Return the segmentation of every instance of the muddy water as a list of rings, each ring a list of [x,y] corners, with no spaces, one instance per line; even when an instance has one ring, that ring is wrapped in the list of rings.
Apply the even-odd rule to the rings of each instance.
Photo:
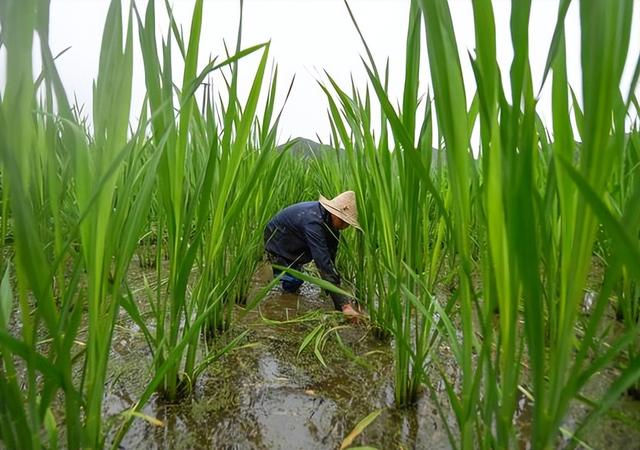
[[[304,323],[286,322],[314,311],[325,311],[328,325],[345,324],[334,314],[330,314],[333,303],[316,288],[305,284],[300,295],[284,294],[275,288],[257,310],[247,313],[240,319],[235,331],[249,330],[242,348],[227,355],[209,367],[197,381],[192,396],[179,404],[168,404],[154,397],[142,412],[163,421],[163,427],[136,418],[120,448],[138,449],[337,449],[356,424],[374,410],[382,410],[382,414],[357,437],[353,445],[389,449],[450,449],[446,432],[433,400],[425,392],[413,408],[397,409],[393,406],[393,365],[391,344],[378,341],[364,324],[352,324],[338,331],[343,342],[359,359],[346,355],[334,336],[329,337],[322,352],[327,367],[323,366],[313,353],[313,346],[298,355],[299,345],[311,330],[320,323],[318,319]],[[115,333],[105,411],[114,425],[119,422],[118,414],[133,404],[149,379],[150,355],[140,333],[124,316]],[[588,441],[593,448],[640,448],[640,403],[624,398],[614,408],[630,417],[630,424],[605,417],[592,427]],[[528,428],[529,405],[523,400],[519,408],[518,423],[522,432]],[[563,425],[570,429],[587,410],[576,406]],[[270,275],[269,267],[262,267],[256,277],[256,285],[263,285]],[[593,381],[590,393],[601,393],[606,384],[606,377]],[[455,430],[453,415],[447,420]],[[524,440],[520,448],[529,448]],[[453,365],[445,369],[457,370]]]
[[[353,324],[339,331],[342,340],[359,358],[348,357],[332,335],[328,338],[322,354],[328,367],[323,366],[313,353],[313,344],[298,356],[299,347],[304,338],[319,322],[273,324],[264,320],[285,321],[319,309],[331,312],[332,302],[315,287],[304,284],[300,295],[284,294],[275,288],[257,310],[245,315],[237,326],[238,330],[250,330],[244,343],[250,345],[227,355],[207,369],[198,380],[192,397],[178,405],[168,405],[155,397],[143,412],[164,422],[162,428],[137,418],[121,445],[124,449],[177,449],[336,449],[359,421],[375,410],[383,409],[381,415],[354,441],[354,445],[367,445],[382,449],[419,448],[450,448],[444,428],[433,403],[425,394],[414,409],[400,410],[393,408],[393,363],[390,345],[375,339],[364,324]],[[148,379],[149,356],[141,336],[132,329],[124,327],[117,330],[111,367],[112,374],[105,404],[107,415],[115,415],[132,404]],[[334,314],[328,314],[325,319],[339,325],[343,322]],[[261,281],[267,276],[268,267],[256,278]]]

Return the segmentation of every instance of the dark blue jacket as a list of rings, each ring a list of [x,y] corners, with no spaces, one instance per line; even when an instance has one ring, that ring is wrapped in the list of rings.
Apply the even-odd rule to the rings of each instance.
[[[284,209],[271,219],[265,230],[265,247],[268,252],[277,257],[286,265],[297,267],[314,260],[322,278],[338,286],[340,285],[340,276],[335,268],[335,259],[340,237],[340,232],[332,227],[330,219],[330,213],[323,208],[318,201],[313,201],[294,204]]]

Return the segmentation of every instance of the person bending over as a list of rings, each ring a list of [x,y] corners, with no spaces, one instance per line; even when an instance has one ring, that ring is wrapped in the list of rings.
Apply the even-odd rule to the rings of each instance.
[[[264,234],[266,256],[271,263],[301,271],[303,265],[313,260],[323,279],[339,287],[341,278],[335,266],[335,260],[340,237],[340,231],[351,225],[362,231],[358,221],[355,195],[354,191],[346,191],[330,200],[320,195],[319,201],[300,202],[287,207],[274,216],[266,226]],[[331,292],[331,296],[336,309],[341,311],[347,316],[358,316],[357,312],[347,297]],[[281,276],[281,285],[285,292],[296,293],[304,281],[286,273]],[[273,267],[274,276],[280,275],[281,271]]]

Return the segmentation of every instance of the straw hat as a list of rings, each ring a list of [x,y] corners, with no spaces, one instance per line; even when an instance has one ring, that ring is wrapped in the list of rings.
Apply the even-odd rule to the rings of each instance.
[[[319,199],[320,204],[332,214],[338,217],[349,224],[362,231],[362,229],[358,221],[358,215],[356,203],[355,192],[351,191],[347,191],[342,193],[330,200],[321,195]]]

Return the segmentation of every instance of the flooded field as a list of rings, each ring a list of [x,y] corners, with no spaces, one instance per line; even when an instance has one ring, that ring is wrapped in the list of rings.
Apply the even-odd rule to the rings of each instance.
[[[367,446],[380,449],[451,449],[443,421],[429,392],[425,390],[414,407],[398,409],[394,406],[392,342],[383,342],[373,336],[367,323],[347,324],[331,310],[331,301],[317,287],[305,284],[299,295],[283,293],[275,287],[258,309],[246,313],[238,306],[237,313],[240,319],[233,334],[248,330],[248,334],[238,348],[211,365],[198,380],[190,397],[177,404],[169,404],[156,396],[143,410],[144,414],[162,423],[137,418],[119,448],[130,449],[338,449],[357,423],[374,411],[381,410],[381,414],[354,440],[353,446]],[[149,378],[150,355],[142,336],[123,317],[124,322],[116,328],[104,408],[108,423],[114,424],[106,442],[120,421],[118,415],[133,404]],[[640,449],[640,430],[632,425],[640,420],[640,403],[624,397],[612,413],[627,415],[627,423],[619,417],[600,420],[590,432],[590,447],[600,449]],[[308,334],[324,320],[328,327],[346,325],[338,330],[342,346],[333,334],[328,337],[321,353],[326,367],[315,357],[313,342],[299,354],[300,345]],[[523,396],[519,403],[518,424],[522,429],[528,426],[528,403]],[[270,275],[269,266],[262,266],[255,277],[255,285],[264,284]],[[565,424],[569,429],[586,409],[576,405]],[[604,387],[605,376],[593,380],[589,389],[595,393]],[[455,420],[451,412],[449,425],[455,433]],[[447,406],[446,394],[441,392],[440,401]],[[521,442],[521,448],[529,448],[527,442]]]
[[[353,442],[378,448],[449,448],[447,437],[436,409],[425,396],[412,410],[398,410],[393,408],[393,362],[390,345],[373,337],[365,324],[354,324],[339,330],[343,345],[359,356],[347,355],[333,335],[329,337],[322,353],[328,367],[323,366],[313,353],[313,348],[307,348],[298,357],[298,349],[305,336],[318,324],[317,320],[299,323],[286,321],[316,310],[325,310],[330,313],[331,302],[314,286],[304,285],[300,295],[283,294],[277,288],[264,300],[260,308],[246,314],[237,328],[250,330],[241,349],[224,356],[218,363],[214,363],[198,380],[191,398],[179,404],[167,404],[156,398],[144,408],[144,413],[163,422],[162,427],[143,420],[136,420],[122,443],[123,448],[327,449],[338,448],[357,423],[371,412],[382,409],[382,414]],[[120,328],[114,344],[110,386],[105,404],[107,415],[116,414],[134,403],[137,391],[143,390],[149,361],[144,341],[136,333]],[[335,314],[326,314],[327,320],[342,322]],[[264,274],[258,274],[257,280],[264,280]]]
[[[64,0],[0,0],[0,449],[439,449],[640,449],[640,400],[628,394],[640,391],[640,62],[638,1],[511,1],[508,9],[499,1],[405,0],[403,18],[385,13],[383,26],[371,21],[380,1],[326,0],[344,11],[330,16],[332,34],[345,25],[341,48],[327,44],[326,34],[309,33],[307,23],[321,24],[320,13],[286,4],[287,23],[305,25],[304,31],[272,26],[277,1],[234,1],[234,14],[212,1],[173,2],[105,0],[90,28],[100,37],[90,51],[91,74],[78,65],[73,75],[61,67],[79,48],[56,37],[56,16],[90,23]],[[263,262],[265,250],[307,284],[299,295],[283,295]],[[346,298],[357,298],[369,315],[356,324],[345,317],[358,315]],[[315,89],[300,88],[290,62],[298,63]],[[302,44],[301,35],[316,39],[330,59]],[[77,96],[74,80],[91,87],[91,97]],[[270,25],[258,38],[251,17]],[[303,122],[305,131],[285,125],[293,117]],[[89,35],[67,26],[76,38],[89,42]],[[399,46],[374,45],[374,35]],[[318,270],[293,270],[314,260]],[[284,42],[295,44],[295,52],[282,51]],[[286,40],[271,32],[294,31]],[[348,47],[350,56],[331,59]]]

